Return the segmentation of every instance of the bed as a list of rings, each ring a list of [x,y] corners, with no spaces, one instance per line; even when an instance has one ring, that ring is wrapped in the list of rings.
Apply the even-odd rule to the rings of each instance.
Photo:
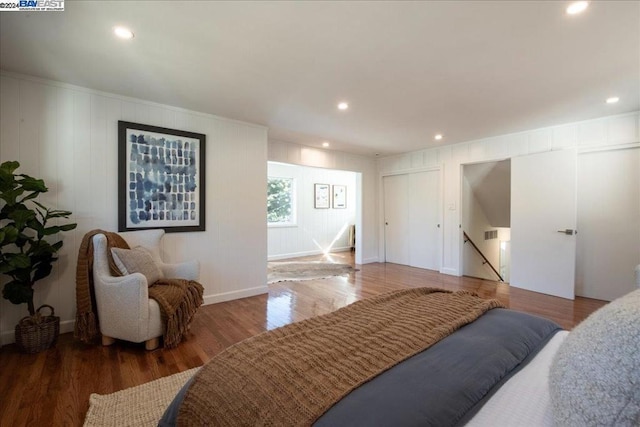
[[[515,426],[588,425],[640,425],[640,362],[635,354],[640,342],[640,289],[604,307],[570,333],[549,320],[503,308],[494,300],[486,301],[470,293],[421,288],[387,294],[352,304],[358,306],[374,301],[374,305],[361,313],[350,311],[349,306],[330,314],[260,334],[220,353],[186,384],[168,408],[159,426],[188,425],[288,425],[341,426]],[[390,317],[376,312],[375,302],[398,294],[437,299],[433,312],[438,317],[443,306],[452,298],[468,299],[455,316],[446,314],[443,324],[428,320],[416,329],[416,337],[407,332],[410,350],[392,340],[414,326],[404,323],[406,318],[429,318],[427,306],[412,307],[405,299],[392,306]],[[360,316],[378,319],[357,323],[355,334],[365,336],[363,345],[341,328],[345,320]],[[421,349],[422,336],[447,329],[445,335],[427,340],[426,348]],[[301,365],[288,366],[293,357],[285,357],[287,347],[295,348],[294,352]],[[360,365],[378,365],[380,372],[359,374]],[[390,361],[389,354],[404,353],[400,360]],[[592,358],[578,357],[586,354],[603,358],[594,365]],[[364,346],[368,344],[382,350],[371,353]],[[602,376],[609,376],[601,390]],[[611,366],[621,370],[613,376]],[[326,334],[334,345],[327,346]],[[584,384],[585,377],[596,384]]]

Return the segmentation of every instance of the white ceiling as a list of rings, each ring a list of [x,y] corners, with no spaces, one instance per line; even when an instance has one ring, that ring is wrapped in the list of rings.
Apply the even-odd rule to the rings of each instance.
[[[312,2],[100,1],[83,2],[66,0],[64,12],[4,12],[0,14],[0,69],[54,80],[269,126],[269,138],[319,147],[324,140],[332,142],[331,149],[371,155],[397,153],[626,112],[640,110],[640,1],[593,1],[582,16],[565,15],[565,1]],[[136,35],[132,41],[117,40],[110,31],[117,24],[129,25]],[[347,100],[352,107],[343,113],[335,108],[340,100]],[[607,105],[603,101],[614,94],[621,98],[619,104]],[[434,133],[444,133],[444,141],[433,141]]]

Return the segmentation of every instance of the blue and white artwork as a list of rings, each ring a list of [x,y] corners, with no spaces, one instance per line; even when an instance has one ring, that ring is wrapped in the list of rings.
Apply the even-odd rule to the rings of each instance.
[[[200,139],[150,132],[137,129],[126,129],[127,197],[126,228],[150,228],[199,226],[201,221],[200,214],[200,156]]]

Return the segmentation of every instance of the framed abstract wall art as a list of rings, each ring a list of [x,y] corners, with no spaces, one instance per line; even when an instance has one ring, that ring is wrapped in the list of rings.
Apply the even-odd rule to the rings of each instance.
[[[330,208],[330,184],[314,184],[314,208],[319,209],[326,209]]]
[[[160,228],[170,232],[205,231],[205,158],[206,136],[202,134],[141,124],[118,121],[118,231],[125,231]]]
[[[333,209],[346,209],[346,195],[347,185],[333,185]]]

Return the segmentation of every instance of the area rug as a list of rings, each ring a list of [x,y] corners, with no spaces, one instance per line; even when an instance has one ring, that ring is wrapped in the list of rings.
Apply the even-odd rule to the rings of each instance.
[[[273,283],[283,281],[295,281],[321,279],[337,276],[346,275],[357,270],[348,264],[317,262],[268,262],[268,283]]]
[[[113,393],[104,395],[90,394],[90,406],[84,421],[84,427],[118,427],[125,426],[130,427],[157,426],[159,421],[167,407],[180,389],[200,368],[194,368],[186,371]]]

